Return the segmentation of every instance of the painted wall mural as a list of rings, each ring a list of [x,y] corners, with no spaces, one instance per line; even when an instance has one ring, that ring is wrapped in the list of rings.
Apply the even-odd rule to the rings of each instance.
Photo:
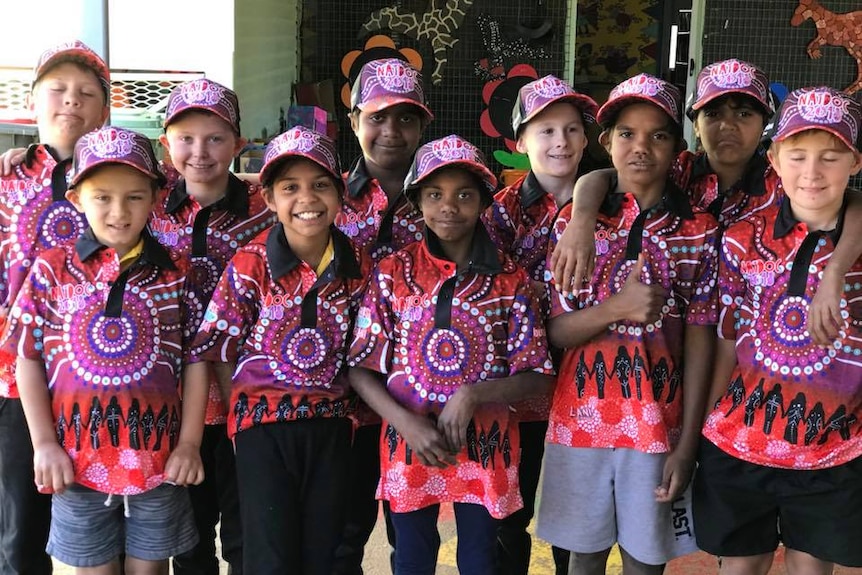
[[[827,45],[843,47],[856,60],[857,68],[857,76],[854,82],[843,90],[848,94],[852,94],[862,89],[862,10],[845,13],[836,13],[825,8],[816,0],[799,0],[799,5],[796,9],[791,19],[791,25],[799,26],[809,19],[815,23],[817,35],[807,46],[807,53],[812,60],[822,58],[821,47]]]

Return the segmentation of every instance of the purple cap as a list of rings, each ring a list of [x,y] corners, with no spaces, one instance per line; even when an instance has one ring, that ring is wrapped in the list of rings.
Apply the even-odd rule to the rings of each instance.
[[[89,174],[96,168],[108,164],[117,164],[130,166],[156,181],[161,188],[165,185],[166,180],[159,168],[150,140],[145,136],[133,131],[117,127],[106,127],[88,133],[81,137],[75,145],[72,168],[69,174],[69,188],[74,188]]]
[[[597,122],[604,127],[615,120],[621,109],[628,105],[636,103],[649,103],[657,106],[669,115],[678,126],[680,122],[681,97],[680,90],[672,84],[648,74],[641,73],[628,79],[619,84],[612,89],[606,102],[599,110],[597,116]]]
[[[520,127],[532,120],[546,108],[552,104],[560,102],[571,102],[581,113],[585,123],[594,123],[598,107],[597,103],[591,98],[574,90],[569,84],[552,75],[548,75],[528,83],[520,88],[513,110],[512,119],[513,131],[517,137]]]
[[[777,126],[771,140],[779,142],[795,134],[812,129],[824,130],[838,138],[850,148],[858,153],[858,142],[860,126],[862,122],[862,105],[857,101],[834,89],[827,87],[811,87],[794,90],[786,98],[780,107]]]
[[[450,135],[422,145],[417,151],[412,165],[405,180],[405,190],[409,200],[417,202],[413,196],[423,180],[439,170],[448,167],[462,167],[476,174],[484,184],[483,192],[487,193],[486,199],[492,200],[497,187],[497,179],[488,167],[483,153],[475,146],[458,135]]]
[[[205,77],[185,82],[174,88],[169,97],[165,115],[164,125],[165,129],[181,114],[189,110],[202,110],[215,114],[229,124],[238,136],[240,132],[240,116],[238,98],[234,91]]]
[[[107,102],[110,96],[111,84],[109,67],[101,57],[84,43],[78,40],[74,40],[54,46],[42,53],[35,67],[31,89],[48,70],[59,64],[67,62],[73,62],[81,64],[93,70],[100,82]]]
[[[271,186],[279,168],[284,160],[302,158],[312,161],[327,171],[339,185],[339,189],[344,192],[344,186],[339,159],[334,141],[326,136],[303,126],[296,126],[277,136],[268,143],[265,150],[263,166],[260,173],[260,183],[266,187]]]
[[[358,108],[364,112],[376,112],[398,104],[411,104],[421,109],[429,122],[434,116],[426,105],[422,74],[410,64],[399,59],[392,58],[370,61],[363,66],[352,87],[350,100],[352,108]]]
[[[746,62],[735,59],[728,59],[708,65],[702,69],[697,78],[696,89],[693,100],[686,113],[689,118],[693,120],[696,112],[713,100],[728,94],[738,94],[748,96],[756,100],[767,111],[767,116],[771,117],[774,113],[767,75],[758,67]]]

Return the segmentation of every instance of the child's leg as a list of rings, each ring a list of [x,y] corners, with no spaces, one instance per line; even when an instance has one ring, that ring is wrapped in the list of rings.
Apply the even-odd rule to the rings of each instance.
[[[93,567],[79,567],[75,568],[75,575],[120,575],[121,572],[119,559],[115,559],[105,564]]]
[[[139,559],[127,556],[125,562],[124,575],[169,575],[168,560],[152,561]]]
[[[226,426],[219,426],[217,442],[214,450],[215,460],[215,477],[217,481],[217,491],[219,509],[221,513],[219,525],[222,556],[229,566],[231,575],[243,575],[243,547],[236,465],[233,442],[227,437]]]
[[[640,562],[628,553],[625,549],[621,547],[620,551],[622,559],[623,571],[623,575],[660,575],[664,572],[665,564],[653,565]]]
[[[581,553],[571,552],[568,575],[604,575],[606,570],[606,565],[611,549],[612,548],[593,553]]]
[[[807,553],[791,549],[785,549],[785,565],[788,575],[830,575],[833,571],[834,567],[834,563],[821,560]]]
[[[722,557],[719,575],[767,575],[773,562],[774,556],[774,552],[751,556],[729,557]]]
[[[466,573],[478,575],[494,575],[497,566],[496,555],[496,537],[499,521],[491,516],[486,508],[477,504],[455,503],[454,508],[458,541],[457,548],[457,564],[460,573]]]
[[[404,513],[391,512],[391,520],[395,531],[398,544],[395,551],[395,564],[394,571],[395,575],[434,575],[440,543],[440,539],[437,524],[439,512],[439,505],[432,505],[415,511]]]

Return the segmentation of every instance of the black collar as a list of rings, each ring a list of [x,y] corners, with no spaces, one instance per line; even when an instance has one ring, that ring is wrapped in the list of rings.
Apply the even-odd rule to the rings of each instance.
[[[292,250],[285,235],[283,225],[279,222],[271,227],[266,240],[266,251],[268,263],[272,272],[273,279],[277,280],[287,274],[299,265],[301,261]],[[360,267],[349,239],[333,225],[330,229],[333,245],[333,264],[336,276],[344,278],[362,278]]]
[[[346,181],[347,193],[350,198],[355,198],[362,194],[367,187],[372,178],[368,173],[364,158],[361,155],[354,164],[349,173]]]
[[[689,200],[685,193],[672,181],[668,179],[665,186],[665,190],[659,203],[647,209],[656,209],[663,210],[682,219],[692,219],[694,216]],[[619,212],[625,193],[620,193],[612,192],[607,194],[600,207],[600,212],[609,217],[615,216]],[[617,181],[615,177],[611,183],[610,190],[615,190],[617,186]]]
[[[520,186],[519,196],[521,207],[525,210],[530,207],[545,196],[547,193],[537,179],[532,171],[530,171]]]
[[[244,218],[248,216],[249,209],[248,185],[233,174],[229,174],[227,189],[225,195],[220,199],[209,206],[213,210],[224,210],[230,213]],[[186,181],[181,178],[170,192],[165,207],[166,212],[172,214],[176,212],[190,199],[186,189]]]
[[[490,237],[481,219],[476,225],[472,240],[469,271],[480,274],[489,275],[495,275],[503,272],[496,245]],[[426,224],[425,231],[425,242],[430,254],[439,259],[451,261],[445,254],[439,239]]]
[[[783,238],[791,232],[799,222],[794,216],[792,212],[791,203],[785,195],[781,200],[777,217],[776,217],[773,230],[773,238],[778,239]],[[844,219],[847,206],[847,194],[845,193],[844,200],[840,209],[837,223],[835,228],[832,230],[821,232],[832,240],[834,244],[837,244],[843,230]]]
[[[168,250],[152,237],[147,229],[144,229],[141,234],[143,245],[140,261],[150,263],[160,268],[173,270],[177,269]],[[82,235],[76,240],[75,247],[79,259],[83,262],[102,249],[107,248],[97,240],[89,226]]]
[[[764,150],[759,148],[748,162],[740,180],[733,185],[732,189],[737,190],[741,190],[752,196],[761,196],[766,194],[765,180],[764,175],[768,165]],[[690,182],[715,173],[709,163],[706,152],[696,155],[692,168]]]

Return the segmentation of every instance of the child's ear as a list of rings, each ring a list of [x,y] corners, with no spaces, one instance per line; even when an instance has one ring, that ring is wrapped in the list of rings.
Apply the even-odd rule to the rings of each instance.
[[[862,156],[859,152],[853,151],[854,159],[854,163],[851,169],[851,175],[854,176],[858,174],[862,168]]]
[[[170,143],[165,133],[162,133],[158,138],[158,140],[163,147],[166,152],[170,153]]]
[[[241,137],[237,137],[235,140],[234,153],[234,157],[238,156],[246,145],[247,145],[248,141],[246,138]]]
[[[75,207],[78,212],[83,213],[84,211],[82,206],[80,202],[80,194],[77,188],[73,188],[67,190],[65,194],[65,198]]]
[[[606,151],[609,155],[611,152],[611,134],[610,130],[603,130],[599,136],[598,141],[599,143]]]
[[[781,177],[780,163],[778,159],[778,148],[780,144],[777,145],[774,143],[767,149],[766,154],[767,158],[777,175]]]
[[[517,138],[516,145],[516,149],[519,153],[526,154],[527,154],[527,147],[525,142],[524,141],[523,134],[522,134]]]
[[[348,113],[348,118],[350,122],[351,128],[354,133],[355,134],[359,128],[359,115],[361,112],[357,109],[356,109]]]
[[[266,206],[272,213],[277,213],[277,211],[274,200],[274,194],[272,186],[262,187],[261,194]]]

